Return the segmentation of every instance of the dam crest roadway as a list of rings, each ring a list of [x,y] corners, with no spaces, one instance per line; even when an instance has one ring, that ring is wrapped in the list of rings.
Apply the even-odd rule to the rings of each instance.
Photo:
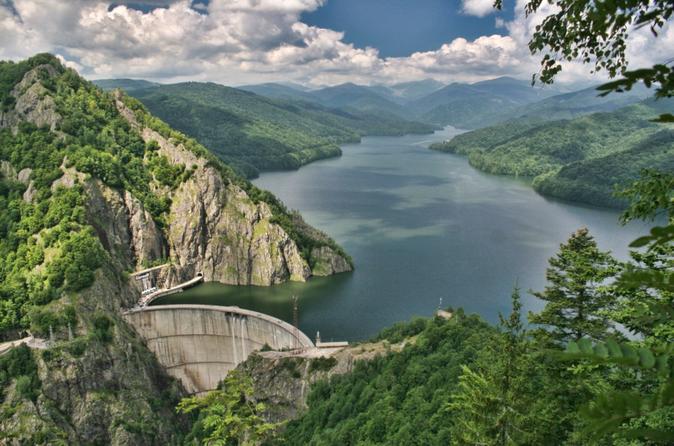
[[[181,305],[161,305],[137,307],[124,313],[125,320],[131,324],[170,375],[180,380],[189,394],[197,394],[216,389],[219,382],[225,378],[228,372],[247,359],[251,353],[267,348],[297,356],[319,357],[329,355],[347,345],[343,343],[315,344],[300,330],[284,321],[265,314],[233,306],[201,305]]]

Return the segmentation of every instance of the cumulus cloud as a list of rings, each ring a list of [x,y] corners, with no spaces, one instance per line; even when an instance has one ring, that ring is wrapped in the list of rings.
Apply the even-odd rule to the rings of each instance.
[[[551,10],[546,3],[538,14],[527,17],[523,14],[524,0],[517,0],[515,20],[502,23],[503,35],[482,36],[473,40],[458,38],[433,51],[415,53],[407,57],[381,58],[376,48],[359,48],[345,42],[342,32],[307,25],[301,21],[302,13],[318,9],[326,0],[212,0],[207,3],[187,0],[145,0],[129,1],[77,0],[15,0],[10,3],[0,1],[0,59],[20,59],[42,51],[52,51],[89,78],[116,77],[136,77],[162,81],[207,80],[230,84],[240,84],[282,79],[324,84],[334,84],[347,81],[366,83],[404,81],[430,77],[445,81],[473,81],[504,75],[527,77],[538,69],[537,60],[529,54],[527,43],[536,24]],[[651,50],[654,40],[645,33],[634,40],[639,61],[660,53]],[[492,1],[464,0],[464,10],[475,15],[485,14]],[[588,69],[578,64],[569,64],[563,79],[574,80],[588,76]],[[674,34],[669,29],[661,40],[674,41]],[[141,11],[128,5],[139,3],[148,6]]]
[[[462,0],[462,11],[466,14],[475,16],[479,17],[483,17],[494,12],[494,0]]]

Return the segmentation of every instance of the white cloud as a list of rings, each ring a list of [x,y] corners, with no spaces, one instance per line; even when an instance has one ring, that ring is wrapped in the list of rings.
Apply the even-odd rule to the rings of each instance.
[[[492,13],[495,11],[494,6],[494,0],[462,0],[462,11],[466,14],[475,16],[479,17],[483,17]]]
[[[145,0],[140,3],[165,6],[146,13],[123,5],[131,2],[117,1],[112,9],[108,0],[14,0],[12,9],[0,5],[0,59],[20,59],[42,51],[50,51],[60,55],[71,65],[90,78],[115,77],[134,77],[165,81],[207,80],[229,84],[239,84],[283,79],[325,84],[333,84],[348,81],[365,83],[404,81],[430,77],[445,81],[473,81],[504,75],[528,77],[538,69],[538,58],[530,56],[527,44],[535,26],[552,8],[544,2],[539,13],[526,17],[523,12],[524,0],[517,0],[515,20],[502,23],[503,35],[482,36],[473,40],[458,38],[433,51],[415,53],[407,57],[382,58],[376,48],[358,48],[344,41],[343,33],[301,23],[301,14],[319,8],[326,0],[213,0],[196,7],[188,0]],[[670,29],[658,40],[668,43],[655,50],[652,37],[639,32],[630,48],[639,62],[645,64],[654,57],[664,58],[674,42],[674,33]],[[587,78],[589,70],[579,63],[567,64],[561,79],[569,81]],[[476,15],[491,8],[492,0],[465,0],[464,11]]]

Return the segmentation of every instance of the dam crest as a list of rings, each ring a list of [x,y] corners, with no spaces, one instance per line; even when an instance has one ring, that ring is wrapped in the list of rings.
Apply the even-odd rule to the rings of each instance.
[[[315,349],[314,343],[303,333],[293,326],[277,318],[261,313],[233,306],[199,305],[187,305],[182,304],[138,307],[124,313],[125,320],[131,324],[170,375],[180,380],[188,392],[192,394],[205,392],[216,389],[219,382],[225,378],[228,372],[247,359],[252,352],[267,348],[278,351]]]

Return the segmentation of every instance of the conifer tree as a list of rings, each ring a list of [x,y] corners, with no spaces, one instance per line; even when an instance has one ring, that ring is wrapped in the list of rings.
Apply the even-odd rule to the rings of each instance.
[[[447,408],[453,413],[454,424],[452,432],[452,445],[475,445],[506,446],[524,443],[523,417],[526,401],[522,394],[523,386],[522,361],[526,352],[525,333],[521,319],[521,307],[519,290],[516,286],[511,296],[513,309],[507,318],[500,315],[500,334],[488,356],[481,358],[473,369],[463,365],[459,385],[459,390],[453,397]]]
[[[547,302],[545,307],[539,314],[529,313],[529,322],[546,326],[535,333],[540,340],[551,341],[558,344],[587,337],[594,339],[605,339],[611,327],[606,311],[613,305],[614,298],[606,285],[606,281],[618,273],[618,263],[609,253],[600,251],[594,239],[586,228],[581,228],[573,234],[565,244],[560,245],[559,253],[550,259],[546,277],[549,283],[543,292],[532,293],[537,297]]]

